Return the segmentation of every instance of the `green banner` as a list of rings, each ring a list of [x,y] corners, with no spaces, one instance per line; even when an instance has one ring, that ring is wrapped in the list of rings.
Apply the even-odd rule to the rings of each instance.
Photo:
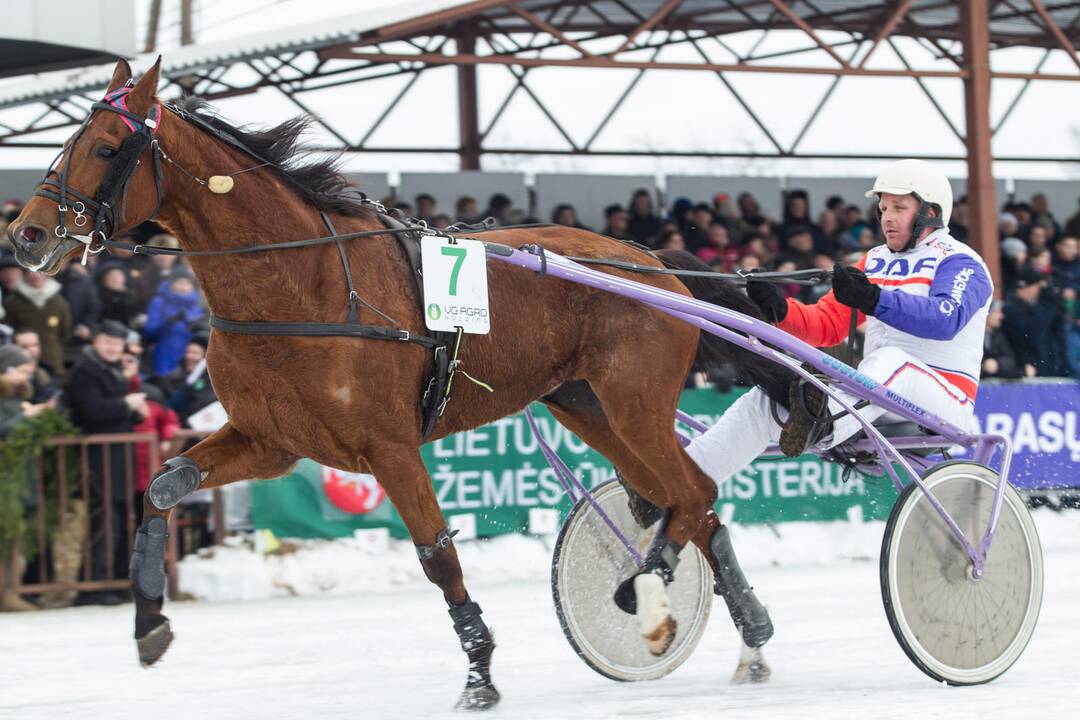
[[[453,527],[466,527],[480,536],[529,531],[531,522],[551,521],[551,513],[530,511],[557,511],[561,517],[570,507],[553,470],[547,465],[523,413],[423,446],[422,454],[442,508]],[[720,486],[717,510],[723,520],[746,524],[807,520],[818,521],[848,519],[853,511],[866,519],[884,519],[888,514],[896,495],[888,479],[842,478],[842,469],[810,455],[795,459],[759,459]],[[342,537],[364,528],[388,528],[394,537],[407,537],[403,522],[387,500],[370,496],[370,487],[362,482],[352,485],[312,461],[303,460],[289,477],[252,484],[252,509],[255,526],[285,537]],[[615,476],[609,462],[556,422],[543,406],[537,404],[532,408],[543,436],[588,488]],[[679,408],[707,424],[712,424],[743,391],[722,394],[706,389],[685,391]],[[365,513],[348,512],[326,482],[334,483],[334,491],[344,486],[358,488],[363,494],[363,506],[375,505]]]

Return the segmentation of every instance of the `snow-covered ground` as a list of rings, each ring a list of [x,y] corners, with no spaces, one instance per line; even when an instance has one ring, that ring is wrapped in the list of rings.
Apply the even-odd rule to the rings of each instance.
[[[766,686],[732,687],[727,682],[735,663],[737,638],[720,604],[694,656],[671,676],[651,683],[622,684],[603,679],[579,661],[564,639],[555,618],[548,583],[549,552],[541,541],[519,538],[461,545],[467,582],[498,637],[493,673],[504,700],[489,718],[761,718],[771,720],[790,718],[980,718],[1074,718],[1080,706],[1076,677],[1080,659],[1080,513],[1035,512],[1046,554],[1046,590],[1040,624],[1025,654],[1010,671],[990,685],[952,689],[935,684],[908,661],[892,637],[881,606],[876,561],[881,523],[738,529],[735,542],[752,582],[769,606],[778,632],[766,649],[775,673]],[[131,606],[80,609],[0,616],[0,719],[166,719],[460,718],[450,709],[464,682],[465,664],[438,591],[424,582],[410,549],[396,544],[375,556],[364,541],[321,544],[265,559],[239,547],[184,565],[186,589],[199,595],[245,599],[169,603],[177,640],[157,668],[140,670],[131,638]]]

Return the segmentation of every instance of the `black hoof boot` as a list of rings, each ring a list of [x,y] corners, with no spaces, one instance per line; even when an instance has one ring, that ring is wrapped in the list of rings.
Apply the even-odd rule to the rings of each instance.
[[[173,457],[164,463],[166,469],[154,477],[150,482],[146,493],[152,505],[159,510],[167,510],[176,506],[182,499],[198,489],[202,481],[202,474],[196,462],[184,457]]]
[[[168,618],[163,615],[155,615],[150,623],[154,626],[144,635],[136,638],[139,661],[144,668],[153,665],[162,657],[174,639],[169,623]]]
[[[147,668],[159,660],[171,644],[173,637],[168,618],[160,613],[166,587],[165,558],[167,537],[167,524],[165,518],[159,516],[146,518],[136,534],[130,569],[132,593],[136,608],[135,636],[140,664]]]
[[[163,597],[166,585],[166,575],[164,566],[167,537],[167,523],[163,517],[151,517],[145,521],[136,534],[129,575],[131,579],[133,593],[149,601],[153,601]]]
[[[714,578],[714,592],[724,598],[733,622],[739,630],[745,644],[751,648],[762,647],[773,636],[773,626],[765,608],[756,597],[751,586],[747,582],[738,564],[730,539],[727,527],[722,525],[715,532],[710,542],[710,550],[718,566]]]
[[[490,671],[491,659],[495,645],[493,636],[481,618],[481,608],[469,599],[464,605],[450,607],[448,611],[454,623],[454,628],[458,635],[469,662],[468,678],[465,689],[455,705],[455,709],[470,710],[486,710],[496,705],[501,697],[491,681]]]

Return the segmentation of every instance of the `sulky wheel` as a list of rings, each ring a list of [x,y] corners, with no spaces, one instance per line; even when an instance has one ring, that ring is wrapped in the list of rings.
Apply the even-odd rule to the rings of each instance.
[[[1006,484],[1000,516],[981,578],[975,578],[966,552],[918,486],[912,483],[900,494],[886,526],[880,561],[880,577],[885,610],[897,641],[914,664],[933,679],[955,685],[983,684],[1001,675],[1018,659],[1031,637],[1039,615],[1043,585],[1043,557],[1036,528],[1021,496]],[[987,467],[964,461],[952,461],[930,467],[922,480],[977,549],[981,543],[989,518],[999,475]]]
[[[584,662],[601,675],[620,681],[636,681],[657,679],[675,670],[690,656],[705,629],[712,601],[712,570],[696,546],[689,545],[681,552],[675,580],[668,588],[673,615],[679,627],[670,649],[660,657],[651,656],[641,638],[636,618],[620,610],[613,601],[614,590],[638,568],[634,559],[586,498],[573,506],[560,531],[554,551],[552,574],[552,588],[557,615],[568,641]],[[592,489],[594,499],[639,552],[644,555],[655,533],[655,525],[645,530],[638,525],[628,505],[626,492],[617,480],[610,480]]]

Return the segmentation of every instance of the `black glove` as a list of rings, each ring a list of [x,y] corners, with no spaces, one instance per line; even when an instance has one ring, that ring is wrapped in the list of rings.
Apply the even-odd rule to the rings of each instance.
[[[780,294],[773,283],[755,279],[751,276],[747,278],[746,285],[747,294],[760,308],[765,319],[770,322],[780,323],[786,317],[788,310],[787,302]]]
[[[859,310],[869,316],[874,315],[881,292],[879,287],[871,283],[864,273],[853,267],[845,268],[836,263],[833,269],[833,291],[836,298],[840,303]]]

